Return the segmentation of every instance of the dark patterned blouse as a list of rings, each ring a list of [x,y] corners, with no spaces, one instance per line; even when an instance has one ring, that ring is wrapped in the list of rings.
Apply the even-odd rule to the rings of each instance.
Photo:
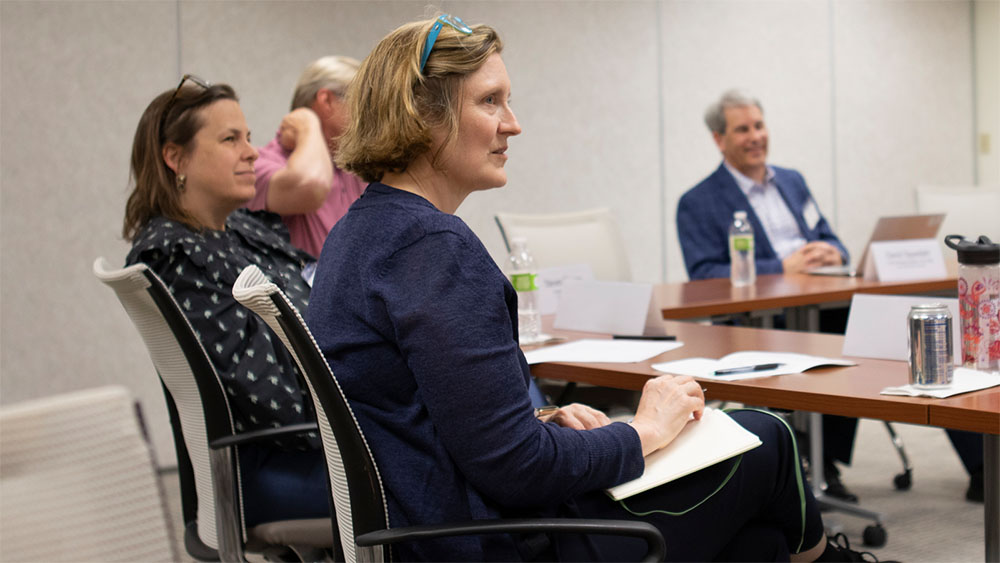
[[[231,292],[239,273],[250,264],[257,265],[289,298],[303,315],[308,304],[309,286],[301,277],[302,268],[313,258],[289,244],[287,231],[279,216],[265,212],[251,212],[241,209],[228,216],[225,231],[206,230],[194,231],[184,224],[159,217],[150,221],[140,230],[126,259],[127,265],[143,262],[163,280],[193,326],[230,395],[236,428],[241,431],[266,428],[311,421],[305,410],[305,398],[294,362],[278,338],[262,320],[235,300]],[[318,437],[311,435],[285,441],[281,446],[299,448],[318,448]]]

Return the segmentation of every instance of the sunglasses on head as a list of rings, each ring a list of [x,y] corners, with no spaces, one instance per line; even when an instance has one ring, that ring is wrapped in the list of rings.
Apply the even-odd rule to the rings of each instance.
[[[443,24],[447,24],[459,32],[466,35],[471,35],[473,31],[461,18],[447,14],[443,14],[437,18],[435,22],[429,31],[422,53],[419,70],[422,75],[424,68],[432,50],[437,37],[442,29]]]
[[[190,81],[206,90],[211,86],[211,83],[206,81],[195,75],[191,74],[185,74],[181,79],[166,105],[161,115],[160,125],[159,123],[160,136],[163,137],[166,118],[174,103],[183,85],[188,81]]]

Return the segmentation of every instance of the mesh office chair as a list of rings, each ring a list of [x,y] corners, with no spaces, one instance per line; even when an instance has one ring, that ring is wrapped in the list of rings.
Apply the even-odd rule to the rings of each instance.
[[[234,298],[261,317],[279,336],[294,358],[305,377],[313,399],[326,459],[345,561],[391,561],[391,551],[386,547],[392,543],[448,536],[505,533],[560,532],[641,537],[649,547],[645,561],[661,561],[665,552],[664,538],[655,527],[645,522],[554,518],[481,520],[446,524],[390,528],[387,508],[377,464],[351,408],[326,360],[298,312],[280,289],[255,266],[250,266],[242,271],[233,289]]]
[[[0,494],[4,505],[0,516],[0,561],[176,561],[162,494],[137,406],[125,387],[109,386],[8,405],[0,409]]]
[[[142,337],[161,381],[170,415],[177,453],[185,527],[185,547],[193,558],[205,560],[243,561],[245,551],[260,552],[271,558],[291,557],[290,548],[303,560],[319,557],[319,552],[335,546],[331,520],[326,518],[268,522],[247,530],[243,517],[238,457],[240,444],[256,443],[316,429],[314,423],[237,433],[223,385],[196,333],[163,281],[143,263],[112,270],[103,258],[97,258],[93,267],[95,276],[113,289]]]
[[[589,264],[596,279],[606,281],[631,281],[632,275],[624,243],[617,223],[609,208],[600,208],[567,213],[530,214],[498,213],[495,218],[508,251],[513,237],[524,237],[539,268],[576,264]]]

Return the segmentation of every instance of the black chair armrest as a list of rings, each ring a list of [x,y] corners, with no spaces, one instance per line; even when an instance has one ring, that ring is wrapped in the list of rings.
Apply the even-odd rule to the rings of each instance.
[[[639,537],[646,541],[648,550],[642,561],[647,562],[662,561],[665,556],[666,547],[664,538],[656,527],[646,522],[622,520],[547,518],[537,519],[505,519],[483,520],[436,525],[423,525],[374,531],[358,536],[355,541],[358,546],[368,546],[390,544],[399,542],[451,536],[509,533],[566,532],[589,534]]]
[[[283,426],[278,428],[261,429],[222,437],[212,441],[209,445],[211,449],[218,449],[231,446],[257,442],[272,441],[278,438],[310,432],[318,432],[318,425],[314,422]]]
[[[197,561],[214,562],[220,561],[218,551],[204,544],[198,536],[197,521],[191,521],[185,525],[184,532],[184,545],[188,554]]]

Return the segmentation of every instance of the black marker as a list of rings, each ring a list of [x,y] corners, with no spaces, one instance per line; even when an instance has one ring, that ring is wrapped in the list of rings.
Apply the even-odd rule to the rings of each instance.
[[[776,369],[784,365],[783,363],[771,363],[767,364],[760,364],[756,365],[730,368],[716,370],[712,373],[715,375],[724,375],[765,371]]]

